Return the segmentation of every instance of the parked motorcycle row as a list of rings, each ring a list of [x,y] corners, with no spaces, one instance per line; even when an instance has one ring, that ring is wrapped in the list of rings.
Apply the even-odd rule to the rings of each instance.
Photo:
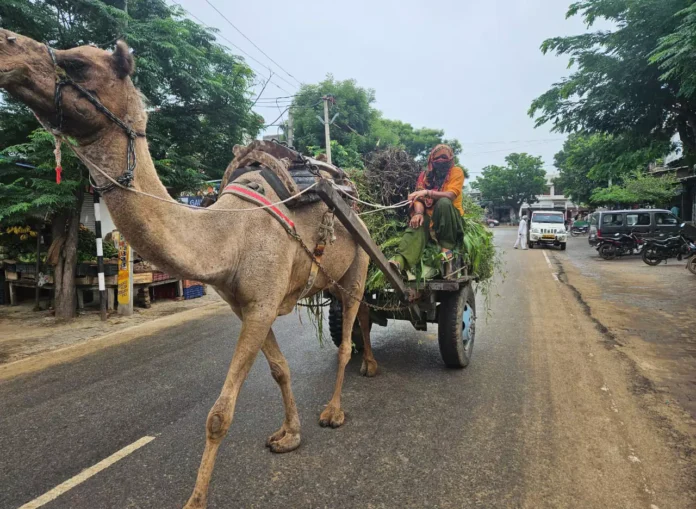
[[[642,251],[642,259],[648,265],[655,266],[671,258],[675,258],[680,261],[687,259],[687,269],[691,272],[696,275],[696,243],[681,233],[679,235],[665,239],[651,239],[645,241],[645,245]]]
[[[641,255],[643,262],[651,266],[656,266],[670,259],[675,258],[679,261],[687,260],[686,268],[696,276],[696,239],[687,238],[681,231],[678,235],[662,239],[644,239],[638,236],[634,230],[627,234],[616,234],[611,237],[603,237],[597,240],[595,246],[600,257],[606,260],[612,260],[618,257],[632,255]],[[681,224],[682,231],[685,225]]]

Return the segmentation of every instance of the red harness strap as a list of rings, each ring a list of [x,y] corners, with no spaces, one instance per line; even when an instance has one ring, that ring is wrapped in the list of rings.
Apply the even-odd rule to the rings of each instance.
[[[231,184],[225,187],[221,195],[228,194],[232,194],[254,204],[267,207],[264,209],[281,223],[288,233],[296,233],[295,223],[281,211],[278,207],[274,205],[264,196],[246,187],[234,184]]]

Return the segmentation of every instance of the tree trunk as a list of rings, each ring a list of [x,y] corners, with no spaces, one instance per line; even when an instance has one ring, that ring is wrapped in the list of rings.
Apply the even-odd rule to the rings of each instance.
[[[679,114],[677,118],[677,128],[683,148],[684,155],[693,157],[696,153],[696,119],[693,114],[688,113],[686,114]]]
[[[75,208],[59,212],[53,219],[53,239],[54,243],[60,236],[64,237],[64,242],[59,252],[54,275],[55,297],[55,315],[58,320],[70,320],[76,316],[76,290],[75,283],[80,213],[84,194],[81,190],[76,198]]]

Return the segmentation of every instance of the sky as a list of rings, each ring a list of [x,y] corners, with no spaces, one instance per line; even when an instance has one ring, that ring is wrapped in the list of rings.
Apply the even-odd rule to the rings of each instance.
[[[554,173],[553,156],[561,149],[565,135],[550,132],[549,125],[535,129],[533,121],[527,114],[531,101],[568,73],[568,58],[542,54],[539,48],[545,38],[582,33],[587,30],[579,17],[564,19],[570,0],[498,0],[394,1],[376,0],[328,1],[310,0],[239,2],[209,0],[178,0],[182,6],[205,23],[220,30],[221,43],[228,46],[232,43],[252,57],[241,54],[253,69],[268,72],[263,66],[270,67],[276,73],[262,97],[287,96],[275,84],[292,93],[297,92],[298,83],[317,83],[330,73],[338,80],[355,79],[360,86],[375,89],[377,107],[388,118],[408,122],[414,126],[444,129],[447,138],[458,138],[464,147],[460,160],[474,178],[489,164],[504,164],[504,157],[511,152],[526,152],[543,158],[547,173]],[[278,115],[279,111],[259,106],[257,110],[270,124]],[[249,38],[241,35],[224,17]]]

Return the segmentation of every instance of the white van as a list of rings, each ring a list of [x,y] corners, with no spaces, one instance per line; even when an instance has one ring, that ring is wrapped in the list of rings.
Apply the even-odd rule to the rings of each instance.
[[[566,250],[567,232],[565,226],[565,213],[558,211],[533,211],[529,223],[528,247],[531,249],[535,245],[545,244],[550,245],[559,246],[561,250]]]

